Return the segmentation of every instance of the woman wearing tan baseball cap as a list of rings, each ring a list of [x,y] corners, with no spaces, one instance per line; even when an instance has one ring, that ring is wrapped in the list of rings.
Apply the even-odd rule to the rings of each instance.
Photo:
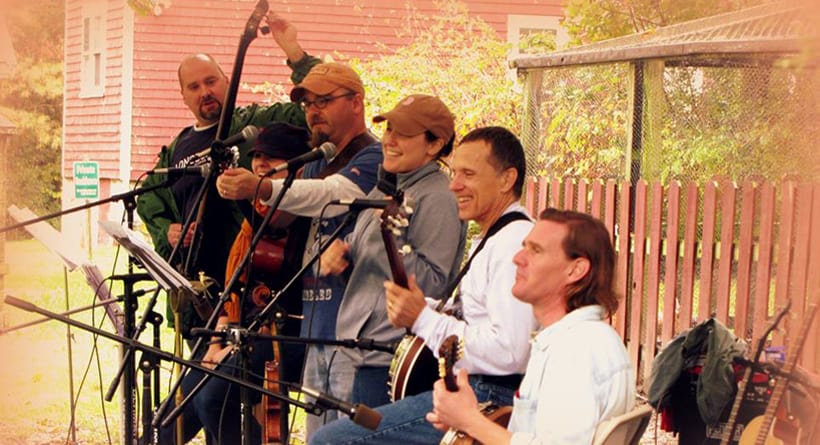
[[[442,295],[447,284],[457,273],[464,242],[465,227],[459,219],[455,196],[448,190],[450,180],[435,161],[452,152],[454,135],[454,116],[439,98],[430,95],[414,94],[403,99],[392,109],[373,118],[373,122],[387,122],[382,139],[383,162],[381,166],[379,187],[368,195],[369,199],[381,200],[393,190],[401,191],[407,204],[412,203],[413,211],[409,216],[409,225],[396,236],[396,245],[411,247],[411,251],[402,255],[400,261],[415,284],[427,295]],[[351,273],[338,314],[336,329],[337,338],[364,338],[396,343],[405,333],[404,329],[393,326],[388,319],[384,283],[393,277],[381,235],[381,226],[375,210],[365,210],[358,216],[354,230],[346,239],[347,243],[338,241],[322,256],[321,269],[331,274]],[[389,403],[388,390],[389,366],[393,356],[386,352],[344,349],[342,353],[355,370],[351,401],[374,407]]]
[[[420,94],[413,94],[403,99],[390,111],[377,115],[373,119],[374,123],[387,121],[387,127],[382,138],[384,158],[383,166],[386,171],[393,173],[403,173],[416,169],[433,160],[449,155],[453,147],[454,117],[447,107],[438,97]]]

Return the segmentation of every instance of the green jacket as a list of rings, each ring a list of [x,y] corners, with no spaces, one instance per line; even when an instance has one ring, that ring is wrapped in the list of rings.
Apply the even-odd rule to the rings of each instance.
[[[137,212],[144,223],[153,241],[155,250],[166,259],[173,249],[167,239],[167,231],[171,223],[183,223],[183,217],[174,200],[171,190],[167,188],[160,188],[140,195],[137,200]],[[231,119],[230,134],[236,134],[249,124],[261,128],[271,122],[286,122],[307,128],[304,113],[298,103],[275,103],[268,106],[253,104],[249,106],[236,108]],[[288,63],[292,70],[291,80],[297,85],[304,78],[313,66],[321,62],[320,59],[308,55],[294,64]],[[168,147],[163,147],[159,154],[159,160],[155,168],[164,168],[169,167],[177,140],[176,137]],[[234,206],[232,217],[234,223],[227,226],[233,226],[233,234],[226,234],[225,241],[232,243],[243,217],[238,208]],[[250,158],[247,153],[251,147],[250,143],[239,144],[241,166],[250,169]],[[159,183],[166,179],[166,175],[151,175],[143,183],[144,187]]]
[[[702,371],[698,378],[696,400],[701,419],[709,426],[719,421],[721,415],[727,404],[731,402],[735,387],[735,376],[732,364],[736,358],[742,358],[746,348],[746,344],[715,318],[710,318],[691,329],[684,331],[666,345],[653,361],[649,384],[649,403],[658,410],[676,402],[667,397],[683,371],[687,370],[702,362]]]

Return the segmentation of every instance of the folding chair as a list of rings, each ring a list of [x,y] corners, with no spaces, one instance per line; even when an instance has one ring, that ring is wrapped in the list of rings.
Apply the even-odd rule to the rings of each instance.
[[[649,404],[643,404],[624,414],[602,422],[597,428],[593,440],[593,445],[637,445],[650,420],[653,410]]]

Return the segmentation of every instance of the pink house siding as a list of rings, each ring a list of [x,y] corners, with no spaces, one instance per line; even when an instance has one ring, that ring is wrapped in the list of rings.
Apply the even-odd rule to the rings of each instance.
[[[122,17],[124,5],[118,5],[119,2],[108,2],[106,21],[105,91],[102,97],[80,98],[80,76],[82,33],[81,15],[83,0],[73,0],[66,3],[66,58],[64,106],[64,148],[63,169],[66,176],[73,175],[72,166],[74,161],[95,160],[100,161],[100,178],[119,178],[119,164],[121,141],[119,128],[121,116],[120,104],[122,99],[121,80],[123,62],[122,57]]]
[[[182,127],[192,124],[190,114],[181,101],[176,74],[178,62],[183,56],[196,52],[207,52],[213,55],[230,76],[243,27],[255,4],[256,0],[215,1],[175,0],[158,15],[137,16],[133,14],[122,0],[106,0],[105,90],[102,97],[80,98],[81,20],[83,0],[66,0],[66,19],[64,173],[70,179],[72,162],[79,160],[96,160],[100,162],[102,178],[115,181],[134,180],[153,166],[160,148],[171,141]],[[411,10],[429,16],[440,14],[432,1],[317,0],[309,2],[270,1],[270,7],[298,26],[300,42],[309,53],[322,57],[371,59],[408,42],[404,35],[410,26],[419,26],[408,22]],[[464,2],[471,14],[480,16],[491,25],[502,38],[506,37],[508,15],[562,16],[560,0],[533,0],[506,2],[495,0],[469,0]],[[246,56],[242,78],[244,84],[257,84],[268,81],[290,87],[289,70],[284,63],[284,56],[269,36],[259,36],[252,44]],[[237,106],[265,99],[240,88]],[[133,53],[122,50],[129,39],[133,39]],[[121,127],[121,122],[130,126],[130,138]],[[130,154],[130,173],[126,163]],[[132,83],[122,80],[132,78]]]

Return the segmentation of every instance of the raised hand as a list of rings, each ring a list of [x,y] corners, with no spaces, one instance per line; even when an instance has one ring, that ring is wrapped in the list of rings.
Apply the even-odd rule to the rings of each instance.
[[[274,12],[269,11],[266,19],[273,38],[286,55],[289,61],[293,63],[298,61],[306,55],[297,39],[297,30],[294,25]]]

